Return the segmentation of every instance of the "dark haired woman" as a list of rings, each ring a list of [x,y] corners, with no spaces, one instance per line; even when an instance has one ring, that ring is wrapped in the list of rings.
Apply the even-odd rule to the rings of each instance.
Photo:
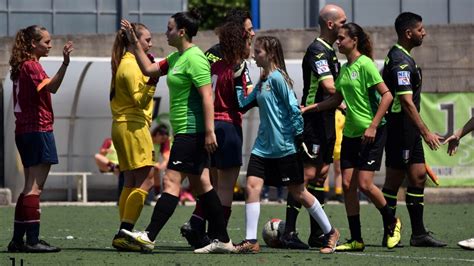
[[[384,227],[388,229],[387,248],[394,248],[400,240],[401,221],[394,216],[381,191],[373,182],[374,172],[379,170],[386,139],[386,133],[384,116],[393,98],[378,71],[372,58],[372,47],[369,36],[365,33],[361,27],[354,23],[343,24],[339,31],[336,43],[340,52],[346,56],[348,62],[343,65],[336,81],[336,93],[327,100],[303,108],[303,112],[312,111],[320,111],[335,108],[344,100],[347,107],[346,112],[346,117],[341,150],[341,164],[345,205],[351,234],[351,238],[348,242],[337,247],[335,251],[362,251],[365,247],[362,237],[359,213],[360,209],[357,191],[358,189],[370,198],[381,214],[383,218]]]
[[[166,35],[170,46],[176,47],[177,51],[170,54],[163,60],[155,64],[149,61],[141,46],[133,29],[128,21],[122,19],[122,27],[126,30],[141,69],[144,74],[153,77],[167,75],[167,83],[170,95],[170,121],[175,135],[166,174],[163,181],[163,192],[156,204],[149,224],[145,231],[139,232],[121,231],[146,250],[151,251],[154,247],[156,237],[173,213],[179,201],[179,194],[182,180],[188,176],[191,185],[202,202],[207,217],[214,217],[209,222],[209,235],[213,241],[208,245],[200,249],[196,249],[194,253],[219,253],[232,252],[234,248],[227,233],[223,210],[218,196],[211,184],[209,176],[209,169],[204,167],[208,164],[208,153],[214,152],[217,147],[216,136],[214,132],[214,112],[210,70],[210,66],[202,51],[192,43],[192,38],[197,34],[200,16],[195,10],[188,12],[179,12],[169,18]]]
[[[40,220],[40,196],[52,164],[57,164],[58,160],[53,131],[54,116],[52,107],[51,94],[57,92],[65,75],[70,59],[70,54],[73,49],[73,42],[67,42],[63,49],[63,62],[53,78],[49,78],[39,62],[39,58],[48,56],[49,52],[52,47],[50,35],[46,28],[36,25],[32,25],[19,31],[16,35],[9,63],[11,67],[10,77],[13,83],[14,114],[16,118],[15,141],[24,167],[25,181],[23,190],[16,201],[13,237],[8,246],[8,252],[59,252],[59,248],[51,246],[43,240],[39,240]],[[26,243],[23,241],[26,233]]]

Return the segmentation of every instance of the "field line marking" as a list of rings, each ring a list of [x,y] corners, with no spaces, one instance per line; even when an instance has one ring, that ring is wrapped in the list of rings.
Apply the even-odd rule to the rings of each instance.
[[[409,259],[428,260],[436,260],[455,261],[470,262],[474,262],[474,259],[462,259],[454,258],[448,257],[450,258],[430,257],[420,257],[404,256],[400,256],[394,255],[396,256],[390,255],[375,254],[359,253],[341,253],[343,252],[337,254],[342,254],[354,256],[358,256],[377,257],[386,258],[405,259]]]

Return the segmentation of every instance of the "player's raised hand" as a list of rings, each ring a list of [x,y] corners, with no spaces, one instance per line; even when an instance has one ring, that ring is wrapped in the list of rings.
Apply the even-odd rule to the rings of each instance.
[[[128,20],[124,19],[122,19],[121,22],[121,28],[125,33],[129,42],[131,43],[135,43],[139,40],[138,39],[133,28],[131,24]]]
[[[72,41],[69,41],[64,45],[63,50],[63,61],[65,65],[68,65],[70,61],[70,53],[74,50],[73,43]]]
[[[450,156],[454,155],[457,151],[459,144],[459,136],[458,136],[455,134],[451,135],[451,136],[444,140],[442,144],[448,144],[448,147],[447,152]]]

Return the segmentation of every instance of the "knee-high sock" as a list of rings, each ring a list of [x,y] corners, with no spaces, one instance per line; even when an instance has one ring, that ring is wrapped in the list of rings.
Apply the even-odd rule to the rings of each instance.
[[[246,209],[245,208],[246,214],[246,235],[245,239],[248,240],[252,240],[257,239],[257,235],[258,223],[260,212],[260,202],[255,202],[253,203],[248,203],[245,205]]]
[[[192,215],[189,221],[192,228],[201,232],[205,232],[206,226],[206,221],[204,213],[203,204],[202,200],[198,197],[197,198],[196,205]]]
[[[148,194],[148,192],[139,188],[136,188],[132,190],[132,191],[129,195],[126,201],[123,215],[122,222],[130,223],[131,224],[135,224],[139,217],[141,212],[144,205],[145,200]]]
[[[396,219],[391,208],[390,208],[387,203],[386,205],[378,209],[380,213],[382,216],[384,228],[387,229],[388,226],[396,222]],[[389,232],[385,230],[384,230],[384,232]]]
[[[15,208],[14,221],[14,227],[13,238],[12,240],[18,243],[23,241],[23,237],[25,233],[26,228],[25,223],[24,212],[23,201],[24,195],[22,192],[18,197]]]
[[[388,206],[392,211],[392,212],[395,217],[397,206],[397,191],[386,188],[383,188],[382,191],[383,194]],[[384,219],[384,235],[387,235],[388,233],[387,225]]]
[[[426,230],[424,226],[423,218],[424,206],[424,188],[408,187],[406,197],[406,203],[407,207],[410,217],[412,229],[412,235],[419,235],[426,234]]]
[[[356,240],[360,242],[362,242],[361,230],[360,215],[355,215],[353,216],[347,216],[350,231],[352,240]]]
[[[232,211],[231,207],[227,206],[222,206],[223,208],[225,221],[226,223],[226,227],[227,227]]]
[[[30,194],[23,197],[23,203],[24,219],[26,227],[26,237],[27,243],[31,244],[35,244],[39,242],[40,218],[40,202],[39,195]]]
[[[296,231],[296,221],[300,211],[302,204],[296,201],[293,196],[289,193],[288,192],[287,201],[286,215],[285,228],[285,232],[292,232]]]
[[[120,221],[122,221],[126,204],[127,199],[131,192],[132,192],[133,188],[127,187],[123,187],[121,194],[120,192],[119,205],[119,215]]]
[[[307,189],[317,200],[322,208],[324,209],[325,199],[325,195],[324,188],[323,186],[319,186],[308,184]],[[310,218],[311,234],[317,236],[323,234],[323,231],[319,225],[316,221],[311,215]]]
[[[146,229],[148,232],[148,236],[151,241],[155,240],[158,234],[174,212],[179,201],[179,198],[170,194],[166,193],[162,193],[162,196],[158,200],[154,208],[151,219],[150,223]]]
[[[211,188],[211,190],[203,194],[198,196],[202,204],[203,209],[205,217],[209,217],[212,218],[208,220],[209,225],[208,232],[210,239],[217,239],[222,242],[226,243],[230,241],[227,231],[226,226],[226,222],[224,216],[224,211],[219,198],[215,190]]]
[[[314,203],[311,207],[307,208],[308,211],[310,215],[317,223],[324,234],[327,234],[331,232],[332,227],[327,216],[324,211],[321,205],[315,197],[314,202]]]

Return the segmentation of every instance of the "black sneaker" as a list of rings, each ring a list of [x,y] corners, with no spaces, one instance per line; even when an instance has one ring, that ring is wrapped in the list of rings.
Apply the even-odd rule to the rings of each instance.
[[[188,244],[196,249],[198,249],[208,245],[212,242],[205,232],[201,232],[192,228],[189,222],[185,222],[181,227],[180,230],[182,236],[187,240]]]
[[[14,253],[17,252],[24,252],[25,246],[24,241],[18,242],[11,240],[9,244],[8,245],[8,249],[7,247],[8,252]]]
[[[320,248],[324,246],[325,240],[324,234],[322,234],[318,236],[311,234],[309,238],[308,239],[308,245],[311,247],[316,248]]]
[[[292,249],[309,249],[309,246],[303,242],[298,238],[298,233],[293,231],[294,232],[285,233],[280,236],[281,247],[283,248]]]
[[[34,244],[30,244],[26,243],[24,247],[24,251],[28,253],[46,253],[57,252],[61,251],[61,249],[57,247],[52,246],[45,241],[44,240],[40,240],[38,243]]]
[[[426,234],[418,235],[419,236],[413,235],[411,235],[410,242],[410,246],[421,247],[443,247],[447,246],[447,244],[441,241],[436,239],[432,236],[432,232],[427,232]]]

